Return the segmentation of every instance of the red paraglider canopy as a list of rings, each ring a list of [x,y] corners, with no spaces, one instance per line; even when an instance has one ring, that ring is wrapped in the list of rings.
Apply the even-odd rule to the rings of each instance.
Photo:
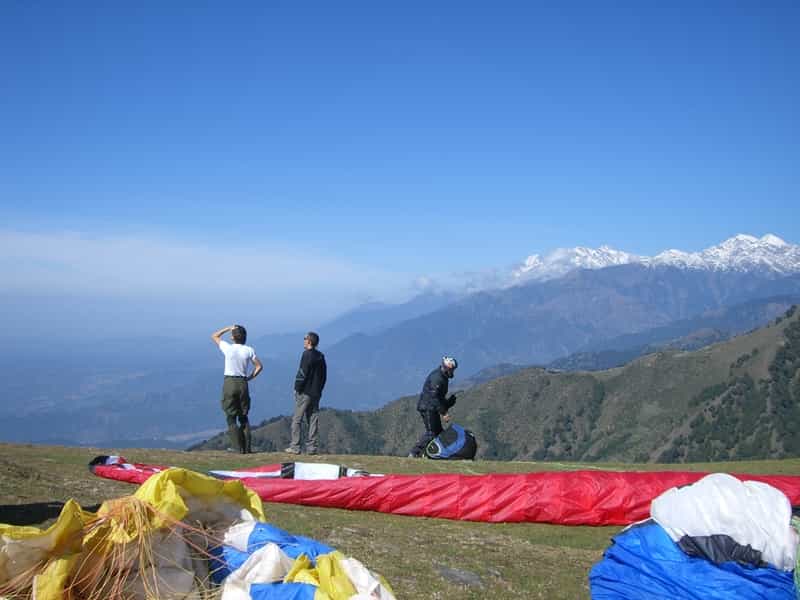
[[[569,525],[626,525],[649,517],[651,501],[668,489],[696,482],[709,473],[669,471],[652,472],[588,471],[471,475],[449,474],[399,475],[346,476],[330,479],[304,480],[286,477],[295,470],[286,466],[306,463],[283,463],[225,472],[224,476],[241,480],[265,501],[323,507],[374,511],[394,514],[489,522],[536,522]],[[89,465],[92,472],[101,477],[140,484],[153,474],[168,467],[128,463],[123,457],[98,457]],[[735,474],[738,479],[764,482],[782,491],[794,506],[800,506],[800,476],[752,475]]]

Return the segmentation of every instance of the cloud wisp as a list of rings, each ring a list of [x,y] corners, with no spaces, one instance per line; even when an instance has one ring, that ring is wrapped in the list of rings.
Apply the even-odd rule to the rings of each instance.
[[[358,304],[364,296],[394,301],[410,293],[410,277],[349,262],[317,248],[299,244],[296,248],[270,247],[263,243],[250,246],[219,236],[205,243],[145,235],[101,236],[69,231],[31,232],[0,230],[0,301],[4,306],[2,324],[13,326],[21,321],[37,324],[53,333],[73,331],[70,321],[94,318],[122,334],[170,319],[180,331],[227,324],[219,320],[247,318],[269,328],[283,329],[293,323],[318,323]]]
[[[126,297],[201,293],[213,295],[213,290],[248,289],[250,294],[297,293],[327,287],[331,293],[344,292],[379,296],[392,295],[399,288],[396,274],[365,267],[326,255],[321,251],[298,244],[297,249],[269,248],[263,245],[250,246],[230,241],[222,235],[206,244],[146,236],[97,236],[73,232],[31,233],[5,230],[0,232],[0,290],[9,293],[42,294],[60,293]]]

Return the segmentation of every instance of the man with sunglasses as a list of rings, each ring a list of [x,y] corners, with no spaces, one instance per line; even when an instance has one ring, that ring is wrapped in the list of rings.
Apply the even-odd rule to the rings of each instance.
[[[303,422],[307,423],[306,453],[312,455],[317,454],[319,447],[318,412],[322,392],[326,382],[327,368],[324,354],[317,350],[319,339],[318,334],[312,331],[307,333],[304,337],[304,351],[302,355],[294,386],[295,408],[291,425],[291,444],[284,451],[291,454],[301,454],[301,430]]]

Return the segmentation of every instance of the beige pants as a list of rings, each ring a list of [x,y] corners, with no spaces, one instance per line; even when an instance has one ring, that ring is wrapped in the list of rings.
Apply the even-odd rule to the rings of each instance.
[[[291,425],[291,448],[299,452],[301,449],[301,430],[303,421],[306,420],[308,424],[308,428],[306,444],[306,452],[310,454],[315,454],[318,450],[319,435],[318,426],[319,398],[313,398],[305,394],[300,394],[295,391],[295,408]]]

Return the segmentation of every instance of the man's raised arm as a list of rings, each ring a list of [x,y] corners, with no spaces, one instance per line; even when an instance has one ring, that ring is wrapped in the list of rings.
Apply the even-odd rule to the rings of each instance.
[[[222,341],[221,336],[228,332],[233,330],[235,326],[231,325],[220,329],[210,335],[215,344],[219,346],[220,342]]]

